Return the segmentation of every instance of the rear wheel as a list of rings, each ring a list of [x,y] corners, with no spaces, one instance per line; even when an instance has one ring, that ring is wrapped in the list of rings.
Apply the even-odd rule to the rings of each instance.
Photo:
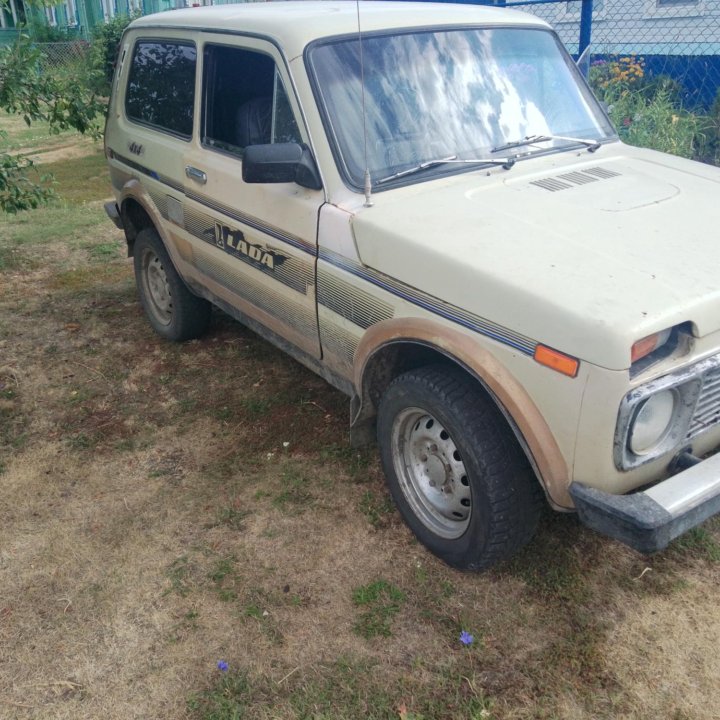
[[[134,246],[134,265],[137,287],[142,306],[154,330],[161,336],[174,341],[181,341],[196,338],[203,334],[208,326],[212,307],[208,301],[191,293],[175,269],[161,239],[153,228],[146,228],[137,235]]]
[[[392,382],[381,401],[378,416],[378,438],[383,466],[391,493],[403,517],[420,541],[435,554],[455,567],[482,570],[509,556],[529,540],[537,525],[541,503],[540,488],[507,422],[492,400],[470,377],[456,369],[433,366],[407,372]]]

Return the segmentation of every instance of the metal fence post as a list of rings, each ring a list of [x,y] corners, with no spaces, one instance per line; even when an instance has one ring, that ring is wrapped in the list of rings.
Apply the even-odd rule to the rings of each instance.
[[[591,43],[593,12],[593,0],[582,0],[578,57],[589,47]]]

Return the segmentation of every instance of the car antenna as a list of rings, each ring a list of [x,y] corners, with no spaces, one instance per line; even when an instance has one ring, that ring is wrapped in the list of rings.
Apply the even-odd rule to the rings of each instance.
[[[361,86],[361,97],[363,128],[363,154],[365,167],[364,176],[364,192],[365,198],[364,207],[372,207],[373,203],[371,198],[372,184],[369,168],[367,146],[367,133],[366,110],[365,94],[364,67],[363,45],[360,21],[360,1],[356,0],[357,21],[359,48],[360,74]]]

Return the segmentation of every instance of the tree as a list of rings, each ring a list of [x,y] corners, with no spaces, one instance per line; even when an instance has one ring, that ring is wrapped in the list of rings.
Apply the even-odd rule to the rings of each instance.
[[[14,44],[0,48],[0,109],[13,114],[20,114],[28,125],[39,120],[48,122],[51,132],[73,129],[97,137],[100,133],[99,119],[104,114],[105,102],[92,87],[97,84],[92,82],[93,70],[84,71],[85,78],[71,73],[50,72],[43,66],[44,54],[21,33]],[[40,176],[29,159],[0,151],[0,211],[12,213],[37,207],[54,195],[47,176]],[[0,139],[6,135],[0,131]]]

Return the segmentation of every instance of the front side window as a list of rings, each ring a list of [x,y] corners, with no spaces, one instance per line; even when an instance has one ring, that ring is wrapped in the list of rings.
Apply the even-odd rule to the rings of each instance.
[[[222,45],[206,45],[204,53],[204,104],[202,140],[204,145],[232,154],[241,155],[244,148],[250,145],[291,142],[300,143],[301,139],[297,124],[278,70],[272,58],[266,54]]]
[[[188,138],[192,135],[196,61],[196,48],[190,44],[154,40],[136,42],[129,74],[125,103],[126,115],[132,120]]]
[[[449,157],[457,160],[498,157],[494,149],[532,135],[548,135],[600,140],[614,136],[613,130],[553,33],[527,28],[499,28],[429,31],[364,37],[365,123],[367,130],[367,152],[364,148],[363,114],[358,39],[354,38],[318,44],[309,50],[309,65],[324,111],[326,125],[335,145],[340,165],[351,185],[362,188],[366,157],[373,183],[421,164]],[[568,146],[566,140],[553,140],[542,145],[541,151]],[[451,171],[439,165],[429,173]]]

